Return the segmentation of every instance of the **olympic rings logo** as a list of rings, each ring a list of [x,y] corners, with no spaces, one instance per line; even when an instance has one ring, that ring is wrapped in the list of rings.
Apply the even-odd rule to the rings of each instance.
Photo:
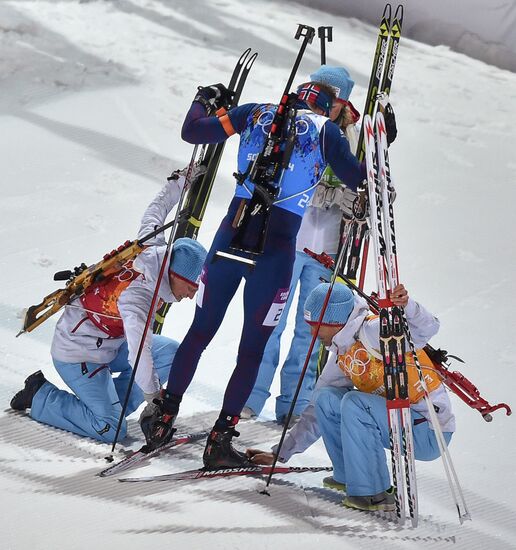
[[[269,135],[270,127],[274,118],[275,113],[269,110],[261,113],[257,120],[256,125],[261,127],[262,131],[265,135]],[[306,120],[297,118],[296,121],[296,135],[301,136],[307,134],[309,130],[309,124]]]
[[[365,374],[368,366],[371,360],[369,354],[363,348],[359,348],[354,351],[353,356],[346,354],[343,361],[339,361],[339,365],[347,372],[350,377],[355,376],[359,377]],[[361,359],[359,355],[363,355]],[[364,354],[366,357],[364,360]]]
[[[129,281],[133,278],[134,274],[134,272],[132,269],[132,261],[130,260],[124,264],[123,269],[116,277],[116,279],[120,282],[124,282]]]
[[[261,113],[257,120],[256,125],[261,127],[262,128],[262,132],[266,135],[268,135],[274,116],[274,112],[272,111],[264,111],[266,112]],[[269,127],[269,129],[265,128]]]

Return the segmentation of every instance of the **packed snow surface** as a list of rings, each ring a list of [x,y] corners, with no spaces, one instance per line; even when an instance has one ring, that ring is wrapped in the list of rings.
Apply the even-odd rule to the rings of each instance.
[[[0,506],[1,548],[6,550],[146,548],[173,547],[225,549],[404,548],[516,549],[516,442],[514,420],[499,410],[490,425],[458,399],[454,399],[458,428],[450,449],[473,519],[460,526],[440,461],[418,464],[420,524],[415,530],[379,516],[341,508],[341,495],[321,488],[322,474],[292,474],[273,483],[270,498],[258,493],[262,483],[248,477],[174,484],[124,484],[95,476],[104,466],[109,447],[42,425],[9,410],[8,403],[27,375],[40,368],[53,383],[62,384],[52,367],[49,348],[56,317],[16,340],[24,309],[59,287],[52,280],[53,272],[96,261],[114,247],[135,236],[143,210],[172,170],[187,165],[193,148],[179,139],[182,120],[198,85],[227,81],[237,57],[247,47],[260,52],[241,101],[276,101],[280,97],[300,44],[293,39],[298,23],[334,26],[334,41],[328,48],[328,63],[347,65],[356,83],[351,100],[362,109],[377,34],[374,27],[289,3],[229,0],[17,1],[0,3],[1,229],[3,247],[0,294],[1,403],[0,417],[2,502]],[[516,266],[514,245],[516,76],[449,50],[402,39],[392,94],[400,135],[391,150],[392,173],[397,187],[396,213],[401,277],[411,294],[441,318],[441,332],[431,343],[463,358],[467,364],[454,363],[492,403],[513,401],[516,379],[513,345],[516,326],[513,314]],[[210,427],[219,410],[225,386],[233,367],[242,319],[241,296],[235,298],[215,339],[203,356],[196,376],[183,402],[179,426],[186,431]],[[237,137],[229,141],[199,238],[208,247],[233,191]],[[259,422],[242,424],[240,445],[269,448],[281,434],[272,422],[277,385]],[[165,473],[200,466],[202,445],[196,443],[159,458],[131,475]],[[163,333],[180,340],[188,328],[195,306],[192,302],[175,305]],[[294,465],[329,465],[322,442],[292,460]],[[303,81],[319,64],[318,46],[314,41],[303,61],[296,81]],[[130,422],[130,438],[118,449],[136,448],[142,440],[134,417]],[[284,336],[284,356],[293,326]]]

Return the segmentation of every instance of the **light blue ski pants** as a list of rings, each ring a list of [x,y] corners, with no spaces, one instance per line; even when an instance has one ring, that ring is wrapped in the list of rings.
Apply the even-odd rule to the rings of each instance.
[[[388,420],[386,402],[383,397],[344,388],[330,388],[319,389],[315,396],[317,422],[334,469],[334,479],[347,485],[347,494],[355,496],[375,495],[389,488],[391,483],[385,450],[390,448]],[[439,457],[440,453],[434,432],[427,421],[413,424],[413,433],[415,456],[417,460],[430,461]],[[413,421],[424,418],[418,413],[411,411]],[[445,442],[450,443],[452,432],[444,432]]]
[[[127,342],[123,342],[115,359],[108,364],[82,363],[70,363],[54,360],[54,366],[63,380],[75,394],[61,390],[49,382],[45,383],[34,396],[30,413],[33,419],[83,436],[88,436],[108,444],[113,442],[132,371],[128,358]],[[172,339],[159,335],[153,335],[152,346],[152,357],[161,383],[167,380],[172,361],[179,344]],[[126,412],[126,417],[135,411],[144,400],[143,393],[137,385],[133,384]],[[126,436],[127,425],[124,418],[118,439],[122,439]],[[112,373],[121,373],[114,379]]]
[[[246,406],[251,408],[257,415],[261,412],[266,401],[271,395],[269,390],[279,363],[281,336],[286,326],[288,314],[298,283],[300,284],[300,292],[296,315],[294,335],[289,352],[281,371],[280,395],[276,398],[276,417],[279,422],[287,415],[292,401],[311,340],[310,328],[304,319],[304,304],[309,294],[320,282],[322,276],[328,281],[331,275],[324,266],[303,252],[297,250],[290,287],[290,294],[279,323],[270,336],[262,358],[257,379],[251,394],[247,401]],[[311,400],[316,376],[316,369],[319,344],[316,341],[296,404],[293,414],[301,414]]]

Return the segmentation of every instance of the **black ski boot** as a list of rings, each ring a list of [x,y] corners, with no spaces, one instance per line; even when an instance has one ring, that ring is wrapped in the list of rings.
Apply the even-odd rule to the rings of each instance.
[[[173,427],[179,411],[179,404],[181,401],[181,397],[168,394],[166,390],[162,390],[162,398],[153,400],[156,407],[153,415],[142,419],[141,423],[141,427],[146,439],[146,444],[142,449],[143,452],[150,452],[164,445],[170,441],[177,429]]]
[[[218,420],[213,429],[208,437],[207,442],[203,456],[204,467],[208,470],[213,470],[231,468],[247,467],[252,465],[244,453],[236,450],[231,443],[232,438],[241,435],[234,429],[239,417],[234,417],[228,416]]]
[[[24,383],[24,388],[15,394],[10,403],[10,407],[14,410],[19,411],[23,411],[32,407],[32,402],[35,395],[46,381],[41,369],[28,377]]]

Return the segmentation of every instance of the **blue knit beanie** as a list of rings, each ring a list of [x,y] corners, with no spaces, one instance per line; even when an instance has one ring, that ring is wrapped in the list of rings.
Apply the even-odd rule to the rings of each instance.
[[[335,91],[337,98],[341,100],[348,100],[354,85],[354,81],[351,78],[349,73],[345,68],[326,65],[322,65],[316,72],[310,75],[312,81],[321,83],[332,87]]]
[[[207,254],[205,248],[196,240],[189,238],[181,238],[174,241],[169,270],[180,278],[185,280],[194,285],[197,286]]]
[[[335,283],[332,290],[322,321],[322,325],[345,325],[354,307],[354,296],[351,290],[345,285],[341,283]],[[307,322],[312,325],[317,324],[322,310],[326,295],[330,287],[330,283],[321,283],[311,291],[305,302],[304,309],[304,317]]]

